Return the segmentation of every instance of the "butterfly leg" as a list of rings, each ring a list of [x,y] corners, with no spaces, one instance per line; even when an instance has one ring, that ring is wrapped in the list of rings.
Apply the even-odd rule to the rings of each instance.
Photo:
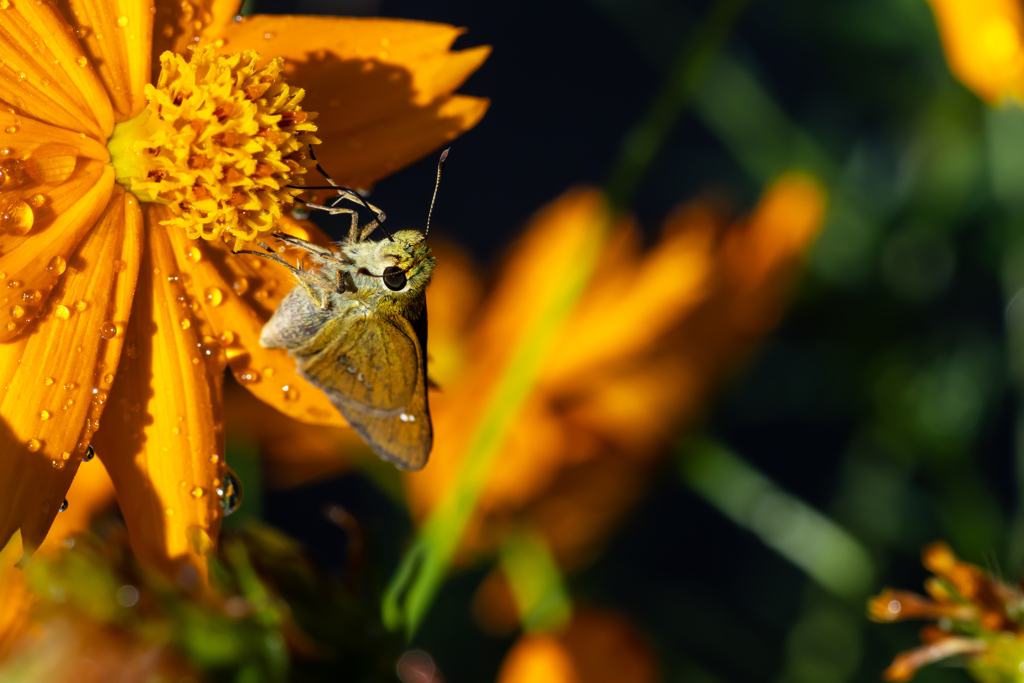
[[[293,266],[277,254],[267,245],[261,241],[257,241],[257,244],[265,249],[267,253],[250,250],[238,250],[235,254],[247,254],[261,257],[283,266],[295,276],[299,285],[303,287],[313,300],[323,309],[327,307],[327,293],[314,285],[317,279],[311,277],[305,270]]]
[[[279,232],[272,234],[274,238],[311,253],[329,258],[334,256],[334,252],[328,248],[309,242],[288,234]]]

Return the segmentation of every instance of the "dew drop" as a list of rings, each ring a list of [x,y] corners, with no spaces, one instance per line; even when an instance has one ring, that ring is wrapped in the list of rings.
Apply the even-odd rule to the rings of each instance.
[[[122,28],[127,26],[129,22],[129,20],[127,16],[122,16],[117,19],[117,25]]]
[[[235,340],[235,335],[232,331],[228,330],[221,331],[220,341],[223,346],[230,346],[234,344]]]
[[[42,410],[39,414],[40,419],[44,421],[48,420],[51,416],[50,412],[46,410]]]
[[[76,389],[77,389],[78,385],[74,382],[70,382],[63,385],[63,388],[68,391],[72,391]]]
[[[0,231],[17,236],[25,236],[31,229],[34,222],[34,212],[28,203],[19,199],[10,198],[0,204]]]
[[[220,459],[220,455],[214,454],[210,456],[210,462],[214,464],[218,463]]]
[[[183,330],[187,330],[191,327],[191,323],[189,319],[185,318],[180,321],[180,325]]]
[[[192,489],[191,493],[193,497],[197,498],[201,498],[205,494],[205,490],[201,487],[197,486]]]
[[[202,258],[202,254],[200,250],[196,247],[190,247],[187,252],[187,256],[190,261],[194,263],[198,263]]]
[[[113,265],[115,272],[121,273],[127,268],[126,264],[123,260],[117,259],[119,260],[115,260]]]
[[[42,194],[37,193],[31,196],[29,200],[30,205],[35,208],[40,208],[44,205],[46,201],[46,197]]]
[[[298,391],[294,388],[289,385],[282,386],[283,397],[285,401],[293,401],[297,400],[298,396]]]
[[[71,455],[70,452],[64,451],[61,455],[62,460],[69,460]]]
[[[51,464],[54,469],[62,470],[65,466],[64,460],[51,460]]]
[[[206,300],[211,306],[216,307],[222,303],[223,299],[223,293],[218,287],[208,287],[205,292]]]
[[[101,325],[100,330],[100,336],[106,340],[112,339],[116,336],[118,331],[117,327],[114,323],[110,322],[106,322]]]
[[[165,508],[165,514],[169,516],[173,516],[174,512],[173,508],[169,507]]]
[[[220,500],[224,516],[228,516],[237,511],[241,504],[242,500],[242,490],[237,477],[232,470],[226,469],[223,483],[218,485],[215,492]]]
[[[50,377],[46,377],[44,380],[44,385],[46,386],[50,386],[54,384],[55,382],[54,378]]]
[[[41,184],[58,184],[63,182],[72,175],[77,163],[77,156],[65,154],[41,157],[32,157],[25,162],[25,171],[32,179]]]
[[[5,128],[5,132],[9,134],[13,134],[17,132],[19,128],[15,125],[10,125],[6,127]]]
[[[69,319],[70,315],[70,310],[66,306],[62,305],[58,305],[55,309],[55,314],[59,319],[64,320]]]
[[[277,35],[273,32],[268,32],[264,33],[264,39],[266,40],[270,40],[272,39]]]
[[[232,289],[239,295],[243,295],[248,291],[249,287],[249,281],[244,277],[240,277],[232,283]]]
[[[49,262],[46,269],[48,273],[59,276],[65,272],[67,264],[64,258],[60,256],[55,256]]]
[[[75,30],[76,37],[81,38],[86,38],[89,33],[89,27],[80,27]]]
[[[107,373],[104,377],[103,379],[105,383],[110,384],[114,381],[115,376],[111,373]]]
[[[35,452],[39,451],[42,446],[41,441],[33,438],[28,441],[27,445],[27,449],[31,452]]]
[[[29,305],[33,305],[37,303],[41,298],[41,293],[37,290],[27,290],[22,293],[22,299]]]
[[[66,498],[64,498],[58,510],[58,512],[62,512],[67,510],[68,506],[68,502]]]
[[[79,56],[75,61],[78,66],[85,68],[88,64],[88,59],[84,56]]]
[[[19,305],[15,305],[10,309],[10,313],[13,318],[17,319],[21,319],[25,313],[25,309]]]
[[[11,280],[8,284],[8,288],[13,289],[17,288],[21,286],[21,282],[17,280]]]
[[[87,308],[87,304],[84,300],[80,300],[75,306],[76,309],[80,312],[84,312]]]
[[[91,444],[86,447],[84,456],[82,458],[82,462],[90,462],[95,456],[95,452],[94,448]]]
[[[93,389],[92,404],[98,406],[103,406],[108,396],[106,392]]]
[[[10,1],[8,0],[0,0],[0,10],[5,10],[9,8],[10,6]]]
[[[259,372],[253,369],[249,369],[239,372],[236,376],[237,381],[243,385],[248,384],[254,384],[260,381],[261,377]]]

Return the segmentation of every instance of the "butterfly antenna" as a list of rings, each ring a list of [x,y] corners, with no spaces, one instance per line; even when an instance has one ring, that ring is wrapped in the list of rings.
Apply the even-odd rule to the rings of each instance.
[[[341,194],[350,198],[354,198],[368,210],[372,212],[377,218],[378,226],[392,242],[394,239],[390,232],[384,226],[384,216],[383,212],[369,205],[359,193],[347,188],[340,186],[322,167],[316,158],[312,144],[308,145],[310,156],[315,163],[315,167],[320,174],[329,182],[330,186],[315,186],[311,187],[299,186],[290,186],[305,190],[328,189],[335,189]],[[308,203],[298,199],[295,200],[305,205],[309,205]]]
[[[445,165],[450,148],[447,148],[441,153],[438,165],[434,191],[431,201],[424,234],[424,239],[429,233],[430,221],[436,198],[443,169]]]

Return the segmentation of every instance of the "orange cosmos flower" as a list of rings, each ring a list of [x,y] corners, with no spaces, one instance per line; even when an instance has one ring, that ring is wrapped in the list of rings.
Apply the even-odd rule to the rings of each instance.
[[[929,0],[934,12],[950,68],[958,79],[991,104],[1008,97],[1020,98],[1024,93],[1024,11],[1019,0]]]
[[[299,379],[290,358],[258,346],[259,330],[290,285],[284,270],[231,254],[232,248],[278,228],[322,240],[287,215],[310,162],[304,147],[322,138],[321,162],[346,186],[365,187],[477,123],[488,102],[451,94],[486,59],[488,48],[449,51],[460,30],[449,26],[387,20],[258,16],[240,20],[236,1],[71,0],[60,4],[30,0],[0,1],[0,363],[0,547],[18,530],[27,551],[40,545],[62,504],[91,441],[110,473],[137,555],[145,562],[171,572],[184,561],[204,568],[200,556],[217,534],[222,513],[215,492],[224,480],[221,379],[224,362],[260,398],[299,420],[344,425],[325,397]]]

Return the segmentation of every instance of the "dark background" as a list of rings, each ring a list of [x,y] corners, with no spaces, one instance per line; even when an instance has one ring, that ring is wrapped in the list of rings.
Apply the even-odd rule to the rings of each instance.
[[[885,585],[919,590],[925,575],[919,559],[922,546],[943,537],[965,558],[1015,578],[1024,568],[1024,536],[1018,518],[1019,312],[1013,297],[1024,283],[1019,212],[1024,176],[1013,158],[1024,138],[1021,112],[1013,107],[989,109],[949,74],[929,7],[923,0],[756,0],[747,4],[710,72],[640,184],[631,206],[651,235],[674,204],[710,192],[729,198],[737,211],[749,210],[770,177],[796,165],[818,173],[832,194],[829,218],[782,325],[724,388],[699,429],[770,480],[782,494],[783,525],[813,509],[849,533],[871,564],[859,588],[839,595],[802,569],[799,548],[789,554],[771,548],[763,523],[731,519],[680,474],[682,446],[674,446],[648,495],[613,537],[600,560],[568,579],[575,599],[626,614],[658,651],[665,681],[874,682],[896,652],[917,645],[916,625],[873,625],[865,617],[865,599]],[[480,125],[454,142],[435,212],[435,231],[471,250],[484,269],[494,264],[533,212],[575,184],[605,184],[628,131],[639,122],[712,3],[608,0],[500,3],[386,1],[256,2],[252,12],[358,14],[429,20],[469,27],[455,46],[493,45],[493,55],[459,92],[492,98],[492,107]],[[314,556],[336,572],[345,563],[337,531],[308,522],[326,502],[338,501],[359,517],[378,520],[369,531],[386,577],[407,537],[408,522],[364,479],[357,475],[264,496],[263,517],[304,541]],[[474,625],[467,605],[483,574],[472,570],[449,580],[413,644],[433,653],[450,682],[492,680],[511,640],[486,637]],[[379,183],[372,197],[395,226],[423,224],[437,163],[432,156]],[[968,680],[962,671],[934,667],[919,674],[919,681]]]

